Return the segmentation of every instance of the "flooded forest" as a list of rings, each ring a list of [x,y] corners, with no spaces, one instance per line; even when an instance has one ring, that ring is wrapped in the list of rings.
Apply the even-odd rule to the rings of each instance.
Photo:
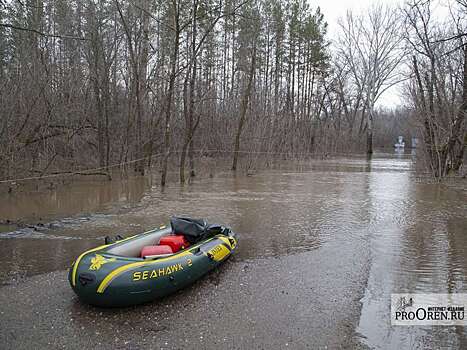
[[[402,293],[435,293],[465,295],[467,280],[467,0],[433,0],[369,1],[359,9],[351,1],[269,0],[0,0],[0,347],[7,349],[218,349],[420,349],[424,348],[467,349],[467,327],[455,325],[400,326],[392,324],[392,295]],[[216,236],[187,245],[182,241],[180,250],[145,256],[143,250],[161,248],[160,239],[187,238],[168,221],[173,216],[187,216],[218,224]],[[83,303],[82,295],[97,298],[141,298],[178,285],[182,272],[191,285],[139,306],[105,309]],[[329,14],[329,6],[345,8],[338,19]],[[196,258],[213,270],[195,269]]]
[[[376,5],[360,13],[350,11],[340,20],[334,37],[328,36],[326,19],[318,8],[304,0],[244,1],[180,1],[92,1],[2,0],[0,7],[0,180],[56,177],[61,174],[107,176],[114,170],[123,169],[142,173],[152,168],[161,173],[161,184],[166,184],[168,168],[173,170],[172,179],[184,183],[187,177],[196,175],[196,162],[205,158],[229,160],[225,168],[250,167],[257,161],[267,161],[274,156],[289,159],[356,152],[372,154],[374,148],[392,148],[398,135],[419,140],[422,168],[437,177],[458,173],[463,162],[466,139],[465,122],[467,88],[465,58],[467,4],[462,0],[452,1],[448,18],[433,16],[436,5],[433,1],[409,1],[400,7]],[[403,104],[378,106],[382,95],[395,85],[402,86]]]

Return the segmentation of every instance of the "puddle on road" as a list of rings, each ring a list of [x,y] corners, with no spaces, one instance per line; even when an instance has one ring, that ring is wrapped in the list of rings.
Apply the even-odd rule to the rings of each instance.
[[[32,227],[12,227],[8,225],[0,228],[0,284],[7,284],[28,276],[66,268],[79,253],[100,243],[106,235],[131,235],[167,222],[170,215],[202,217],[232,226],[241,236],[237,259],[249,260],[295,254],[315,250],[328,243],[341,245],[344,251],[348,240],[369,240],[372,256],[358,330],[365,344],[375,348],[412,348],[426,343],[427,339],[435,345],[462,346],[463,331],[446,328],[441,330],[407,327],[391,328],[389,318],[390,294],[405,292],[465,292],[467,261],[467,199],[465,190],[453,190],[441,185],[421,183],[413,178],[411,159],[403,156],[378,155],[370,162],[356,158],[301,163],[299,170],[288,167],[260,172],[251,177],[227,176],[198,180],[185,188],[172,184],[163,191],[149,179],[138,177],[120,181],[79,184],[44,193],[20,194],[5,197],[0,203],[0,221],[20,219]]]

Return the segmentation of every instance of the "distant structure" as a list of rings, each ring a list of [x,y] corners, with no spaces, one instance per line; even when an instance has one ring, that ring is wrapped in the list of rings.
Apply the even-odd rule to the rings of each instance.
[[[397,149],[404,149],[405,147],[405,143],[403,139],[403,136],[399,136],[398,138],[398,142],[393,146]]]
[[[417,148],[418,146],[419,141],[417,137],[412,137],[412,143],[411,141],[412,148]]]

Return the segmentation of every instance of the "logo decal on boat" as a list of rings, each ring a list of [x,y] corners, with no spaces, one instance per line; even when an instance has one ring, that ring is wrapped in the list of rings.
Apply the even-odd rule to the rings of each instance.
[[[102,266],[103,265],[109,262],[112,262],[116,260],[115,258],[107,259],[102,256],[103,255],[96,254],[94,258],[91,259],[91,264],[89,268],[89,270],[99,270]]]
[[[217,262],[223,260],[224,258],[230,254],[230,250],[223,244],[220,244],[218,245],[207,252],[207,256],[213,260]]]

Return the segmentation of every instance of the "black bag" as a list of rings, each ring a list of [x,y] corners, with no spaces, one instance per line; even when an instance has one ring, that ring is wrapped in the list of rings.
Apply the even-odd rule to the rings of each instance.
[[[217,234],[223,233],[224,227],[220,225],[209,225],[205,219],[195,219],[183,217],[172,217],[170,221],[173,233],[180,234],[184,235],[187,241],[193,244],[205,239],[212,237]]]

